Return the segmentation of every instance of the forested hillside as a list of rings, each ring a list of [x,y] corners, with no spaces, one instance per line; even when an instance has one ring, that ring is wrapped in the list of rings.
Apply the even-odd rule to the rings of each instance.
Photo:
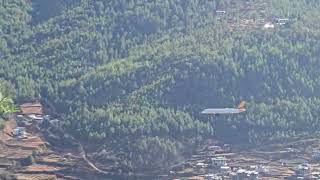
[[[0,77],[11,83],[16,90],[15,101],[20,102],[34,98],[44,99],[55,106],[47,112],[55,112],[63,117],[66,130],[73,134],[91,150],[102,164],[108,162],[108,152],[123,152],[120,163],[132,170],[150,170],[167,166],[191,153],[195,146],[207,137],[215,137],[226,142],[249,143],[258,144],[267,140],[285,138],[303,134],[312,135],[317,133],[320,126],[319,116],[320,96],[320,67],[319,54],[320,50],[319,9],[320,4],[315,0],[203,0],[199,1],[169,0],[156,1],[140,0],[131,1],[119,0],[98,1],[86,0],[77,1],[43,0],[9,0],[0,9]],[[208,118],[199,114],[202,109],[208,107],[223,107],[236,105],[241,100],[248,100],[248,111],[242,115],[214,117],[214,124]],[[277,17],[290,19],[287,25],[277,25],[272,29],[264,29],[263,24]],[[226,14],[218,15],[215,10],[225,10]]]
[[[13,87],[7,82],[2,80],[0,80],[0,129],[2,129],[4,125],[4,121],[6,117],[7,118],[8,113],[16,112],[17,110],[16,106],[15,106],[13,101],[12,98],[14,92],[12,90]]]

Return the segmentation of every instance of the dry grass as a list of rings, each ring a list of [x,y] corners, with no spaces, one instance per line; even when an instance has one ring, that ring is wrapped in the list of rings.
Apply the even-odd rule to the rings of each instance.
[[[44,165],[35,164],[33,165],[27,166],[23,172],[34,173],[46,173],[59,171],[65,169],[62,167],[58,167],[54,166]]]
[[[16,174],[17,180],[55,180],[58,178],[54,175],[40,174]]]

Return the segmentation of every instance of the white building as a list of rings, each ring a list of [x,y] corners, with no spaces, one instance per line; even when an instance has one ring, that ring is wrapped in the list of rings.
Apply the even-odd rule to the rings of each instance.
[[[258,177],[259,173],[256,171],[250,171],[243,169],[239,169],[237,172],[236,176],[232,179],[239,180],[256,180]]]
[[[314,150],[313,150],[312,154],[312,158],[317,161],[319,161],[320,159],[320,150],[318,149]]]
[[[19,139],[26,138],[27,137],[26,132],[26,131],[25,127],[16,127],[18,128],[14,128],[12,132],[13,137],[15,137]]]
[[[29,118],[33,120],[40,121],[44,120],[43,119],[43,116],[41,115],[31,114],[27,116],[29,117]]]
[[[202,168],[206,168],[208,165],[204,163],[200,162],[199,161],[196,165],[197,168],[201,169]]]
[[[215,13],[217,17],[218,21],[219,20],[225,16],[226,12],[225,10],[216,10]]]
[[[213,166],[217,166],[221,167],[222,166],[226,166],[227,164],[227,162],[225,161],[227,161],[225,157],[213,157],[215,158],[211,158],[211,162]]]
[[[218,174],[208,174],[204,175],[205,180],[222,180],[223,178],[222,177],[217,175]]]
[[[216,10],[216,14],[219,16],[225,15],[226,13],[226,11],[224,10]]]
[[[222,166],[220,167],[221,173],[228,174],[231,172],[231,168],[228,166]]]
[[[263,27],[266,29],[274,29],[275,26],[273,26],[275,25],[270,22],[266,23]]]
[[[310,169],[309,164],[303,163],[305,164],[301,164],[296,167],[295,172],[296,176],[299,176],[306,177],[310,175]]]
[[[289,19],[287,18],[278,18],[275,20],[276,24],[277,24],[281,26],[281,25],[285,25],[289,23]]]

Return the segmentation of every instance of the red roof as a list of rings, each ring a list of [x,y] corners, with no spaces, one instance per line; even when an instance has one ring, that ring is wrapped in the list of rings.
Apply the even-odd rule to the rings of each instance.
[[[20,105],[20,110],[22,114],[32,114],[43,115],[42,106],[39,102],[34,102],[36,103],[25,103]]]

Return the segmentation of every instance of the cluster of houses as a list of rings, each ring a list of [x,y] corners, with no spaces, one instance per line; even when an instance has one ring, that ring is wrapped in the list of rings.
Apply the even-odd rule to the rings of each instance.
[[[262,27],[266,29],[271,29],[275,28],[275,24],[279,26],[281,26],[289,24],[290,21],[289,18],[274,18],[273,21],[268,22]]]
[[[18,122],[21,122],[26,118],[30,119],[32,121],[42,121],[43,119],[43,112],[41,103],[37,101],[38,102],[34,102],[22,104],[20,106],[20,112],[17,114],[16,119],[18,123],[18,125],[20,125],[22,124]],[[25,126],[18,126],[12,130],[12,136],[18,139],[23,139],[28,138]]]
[[[290,179],[318,179],[316,180],[320,179],[320,172],[312,171],[310,165],[306,163],[302,163],[304,164],[300,164],[294,168],[294,174],[291,176],[286,179],[292,180]]]
[[[248,167],[247,169],[246,169],[235,167],[228,165],[228,159],[224,156],[223,155],[225,148],[226,147],[222,148],[219,146],[210,146],[206,149],[210,152],[214,153],[210,153],[211,157],[207,163],[202,162],[198,162],[195,166],[197,170],[205,168],[208,169],[207,174],[203,175],[204,179],[212,180],[225,179],[231,179],[238,180],[247,179],[254,180],[258,178],[259,173],[264,172],[265,172],[265,168],[261,166]]]
[[[219,156],[211,158],[210,164],[199,163],[198,162],[197,167],[205,168],[209,167],[216,171],[213,173],[204,175],[204,178],[208,180],[219,179],[223,179],[227,178],[235,180],[244,180],[250,179],[248,180],[253,180],[257,179],[260,172],[265,171],[265,167],[259,166],[249,167],[248,169],[236,168],[228,166],[226,158],[222,156]]]
[[[27,128],[28,124],[41,123],[46,116],[44,116],[43,109],[43,108],[40,102],[36,101],[36,102],[25,103],[20,105],[20,112],[16,114],[16,119],[19,126],[13,129],[12,132],[12,136],[18,139],[19,140],[28,138],[28,137],[26,130],[26,126]]]
[[[294,172],[295,174],[290,177],[287,178],[289,179],[320,179],[320,172],[316,171],[312,171],[310,164],[306,163],[301,163],[294,168]],[[313,149],[311,155],[312,160],[316,161],[314,162],[319,162],[320,160],[320,149],[316,148],[318,149]]]
[[[205,161],[198,161],[193,167],[195,175],[204,174],[200,176],[205,179],[216,179],[214,180],[221,179],[246,180],[254,180],[260,177],[279,177],[283,178],[283,174],[281,174],[281,170],[278,172],[265,167],[261,165],[243,167],[245,166],[238,167],[231,163],[229,164],[230,161],[225,157],[228,153],[222,151],[225,149],[218,146],[210,146],[206,148],[207,152],[211,152]],[[289,174],[293,171],[295,173],[285,178],[286,179],[320,179],[320,172],[316,172],[306,161],[302,159],[290,160],[284,160],[279,161],[281,166],[286,166],[296,164],[296,166],[290,170],[293,170],[287,173]],[[311,154],[314,161],[320,161],[320,149],[314,149]],[[298,150],[290,148],[286,148],[285,152],[292,153],[297,153]],[[284,156],[283,152],[281,156]]]
[[[267,21],[263,26],[264,29],[274,29],[277,24],[277,26],[281,26],[288,25],[290,21],[290,19],[289,18],[285,18],[275,17],[273,18],[272,19],[272,20]],[[219,20],[223,19],[227,14],[227,12],[228,11],[224,10],[218,9],[220,10],[216,10],[215,13],[216,19]],[[263,21],[264,22],[265,22],[264,18]]]
[[[261,166],[249,166],[251,167],[243,168],[231,168],[232,171],[231,172],[229,167],[229,177],[230,177],[234,180],[243,180],[245,179],[254,180],[258,178],[259,174],[266,171],[265,167]],[[221,168],[226,167],[226,164],[225,166],[221,166]]]
[[[233,175],[233,179],[236,180],[241,180],[248,179],[253,180],[257,179],[257,178],[259,174],[257,171],[253,171],[252,169],[252,171],[243,169],[239,169],[239,171],[238,169],[235,175]]]
[[[206,176],[205,175],[206,179],[223,179],[223,177],[227,177],[232,179],[235,180],[248,180],[246,179],[253,180],[258,179],[259,175],[271,175],[273,173],[269,173],[267,168],[263,166],[260,165],[256,166],[249,166],[246,168],[241,168],[229,167],[227,164],[227,159],[222,156],[218,156],[216,157],[211,158],[211,166],[219,169],[220,174],[210,174]],[[293,168],[294,174],[293,175],[286,178],[287,179],[320,179],[320,171],[315,171],[315,169],[312,169],[310,164],[306,162],[297,165]],[[314,149],[312,152],[311,156],[314,161],[319,162],[320,160],[320,149]],[[298,152],[296,150],[289,148],[287,150],[292,153]],[[225,175],[226,176],[221,176],[221,175]]]

